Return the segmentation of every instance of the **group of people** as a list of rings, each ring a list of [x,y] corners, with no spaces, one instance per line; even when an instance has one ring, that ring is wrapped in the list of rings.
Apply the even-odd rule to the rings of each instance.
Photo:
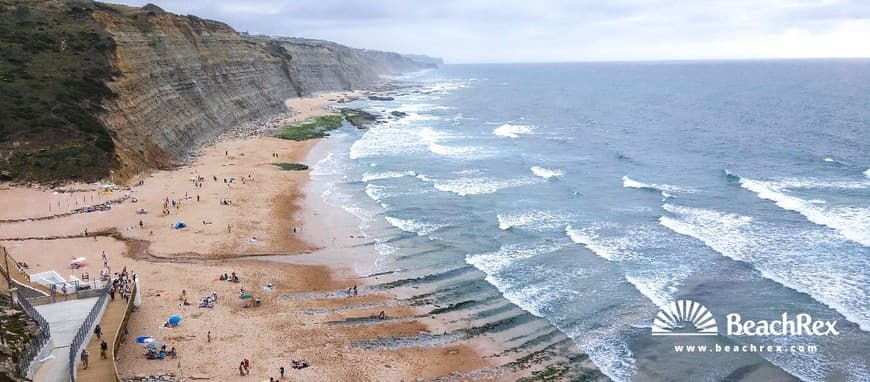
[[[136,273],[128,272],[125,266],[120,274],[115,273],[115,277],[112,281],[112,287],[109,291],[110,297],[113,301],[116,293],[121,295],[128,302],[132,291],[132,286],[136,281],[137,277]]]
[[[218,278],[222,281],[231,281],[229,282],[239,283],[240,281],[239,275],[235,272],[231,272],[231,274],[229,274],[225,273]]]
[[[216,305],[217,299],[217,294],[218,293],[214,292],[212,294],[205,297],[200,300],[199,307],[202,308],[212,308]]]
[[[173,347],[167,351],[167,347],[164,343],[159,349],[149,346],[148,350],[145,353],[146,359],[152,360],[157,359],[164,360],[167,356],[171,359],[177,359],[177,352],[175,347]]]

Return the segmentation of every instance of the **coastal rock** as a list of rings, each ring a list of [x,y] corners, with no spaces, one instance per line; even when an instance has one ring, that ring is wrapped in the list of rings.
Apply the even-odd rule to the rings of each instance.
[[[67,55],[65,59],[91,60],[96,56],[112,69],[99,71],[106,74],[85,85],[104,90],[86,103],[95,106],[83,111],[97,118],[88,129],[100,132],[106,139],[100,144],[114,160],[83,160],[78,168],[92,166],[94,170],[83,174],[108,176],[111,168],[115,175],[124,178],[149,168],[166,168],[185,162],[195,149],[243,126],[236,135],[262,131],[273,126],[266,121],[291,113],[286,104],[286,100],[325,91],[355,90],[370,87],[382,80],[382,75],[422,69],[433,66],[394,53],[352,48],[326,41],[241,34],[222,22],[168,13],[153,4],[140,8],[112,4],[77,1],[75,13],[34,3],[27,6],[40,7],[39,17],[61,18],[73,25],[82,24],[75,17],[86,19],[107,42],[97,45],[84,45],[98,50],[88,53],[91,57]],[[39,147],[27,147],[27,154],[50,156],[63,164],[65,152],[41,152]],[[7,171],[5,164],[20,169],[25,165],[3,162],[8,153],[19,149],[0,146],[0,172]],[[18,162],[33,162],[32,167],[46,166],[21,154]],[[32,115],[55,114],[54,110],[34,110]],[[67,172],[57,170],[45,176],[63,177]],[[58,50],[53,44],[32,49]],[[22,170],[20,177],[26,177],[28,172]]]
[[[386,96],[368,96],[369,101],[370,100],[381,101],[392,101],[396,98],[392,97]]]

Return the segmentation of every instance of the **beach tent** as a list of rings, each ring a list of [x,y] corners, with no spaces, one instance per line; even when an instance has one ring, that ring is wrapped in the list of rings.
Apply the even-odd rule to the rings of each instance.
[[[188,226],[182,221],[176,221],[178,222],[174,223],[172,227],[175,229],[180,229],[185,228]]]
[[[181,319],[182,318],[178,315],[173,315],[169,317],[168,321],[171,326],[176,326],[180,323]]]
[[[141,336],[136,338],[136,343],[141,344],[148,344],[154,342],[154,341],[153,337],[149,336]]]

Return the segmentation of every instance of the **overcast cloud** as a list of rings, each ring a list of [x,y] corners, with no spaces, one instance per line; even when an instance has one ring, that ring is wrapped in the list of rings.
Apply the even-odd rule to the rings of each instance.
[[[228,23],[240,32],[325,39],[355,47],[410,53],[422,53],[442,57],[449,63],[489,62],[552,62],[561,61],[768,58],[826,57],[870,57],[870,0],[666,0],[534,1],[457,0],[409,1],[390,0],[372,1],[342,0],[150,0],[165,10],[182,14],[191,14]],[[150,2],[135,0],[107,0],[140,6]]]

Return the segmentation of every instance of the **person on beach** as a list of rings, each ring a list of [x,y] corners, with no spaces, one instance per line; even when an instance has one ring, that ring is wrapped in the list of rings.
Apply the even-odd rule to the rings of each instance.
[[[243,363],[246,375],[247,374],[249,374],[250,361],[246,358],[244,358]]]
[[[240,361],[239,370],[240,376],[244,376],[245,375],[244,370],[244,361],[242,361],[241,363]]]
[[[284,379],[285,369],[282,365],[279,369],[280,379]]]
[[[87,349],[83,349],[80,357],[83,368],[86,369],[88,368],[89,355]]]
[[[211,343],[211,333],[209,330],[207,333],[207,342],[210,343]]]

